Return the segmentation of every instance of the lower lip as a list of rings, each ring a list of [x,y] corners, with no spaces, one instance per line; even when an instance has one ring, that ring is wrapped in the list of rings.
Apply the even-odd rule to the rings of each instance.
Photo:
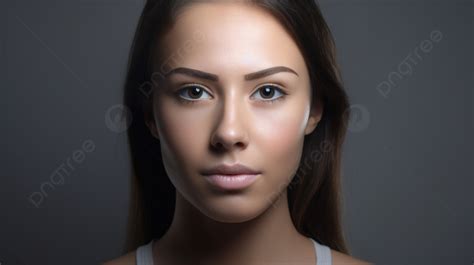
[[[257,178],[258,174],[246,174],[244,175],[205,175],[206,180],[208,181],[213,185],[225,190],[237,190],[246,188],[250,186]]]

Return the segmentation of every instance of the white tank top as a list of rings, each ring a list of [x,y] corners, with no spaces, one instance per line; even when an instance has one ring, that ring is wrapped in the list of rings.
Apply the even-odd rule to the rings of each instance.
[[[152,247],[153,239],[147,244],[143,245],[137,248],[136,253],[136,265],[153,265]],[[332,259],[330,249],[328,246],[319,243],[311,238],[310,238],[313,242],[316,255],[317,259],[316,265],[332,265]]]

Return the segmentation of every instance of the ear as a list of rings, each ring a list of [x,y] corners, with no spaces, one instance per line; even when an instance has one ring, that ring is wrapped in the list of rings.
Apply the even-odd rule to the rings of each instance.
[[[323,107],[323,103],[319,98],[312,104],[311,108],[310,113],[305,131],[305,135],[312,133],[317,126],[322,117],[323,111],[324,105]]]
[[[155,121],[154,122],[153,118],[151,119],[146,120],[146,124],[150,132],[153,137],[159,140],[159,135]]]
[[[152,106],[150,102],[146,102],[145,104],[144,115],[145,123],[148,128],[150,132],[153,137],[159,140],[159,135],[156,123],[152,109]]]

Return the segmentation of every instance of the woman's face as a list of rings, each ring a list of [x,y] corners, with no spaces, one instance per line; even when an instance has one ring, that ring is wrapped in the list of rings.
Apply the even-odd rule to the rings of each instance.
[[[172,28],[164,35],[159,48],[167,59],[154,67],[160,76],[166,76],[165,83],[154,95],[153,111],[154,119],[147,123],[153,135],[160,139],[163,162],[170,179],[181,195],[204,214],[215,220],[225,222],[243,222],[256,217],[267,209],[281,192],[285,192],[287,186],[297,171],[302,152],[304,136],[312,132],[320,118],[321,109],[318,105],[314,112],[310,110],[310,82],[306,64],[296,44],[278,21],[268,13],[255,7],[234,3],[199,3],[188,7],[181,12]],[[247,188],[228,190],[211,184],[202,172],[222,164],[230,165],[239,163],[261,172]],[[248,75],[262,70],[283,66],[266,75]],[[198,75],[192,75],[190,71],[171,71],[178,68],[188,68],[200,71]]]

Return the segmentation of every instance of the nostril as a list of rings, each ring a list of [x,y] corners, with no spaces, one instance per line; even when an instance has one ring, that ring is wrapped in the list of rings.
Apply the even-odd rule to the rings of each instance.
[[[227,145],[221,142],[220,142],[216,144],[215,147],[220,150],[232,149],[232,147],[243,148],[245,146],[244,143],[240,142],[235,142],[237,143]]]

